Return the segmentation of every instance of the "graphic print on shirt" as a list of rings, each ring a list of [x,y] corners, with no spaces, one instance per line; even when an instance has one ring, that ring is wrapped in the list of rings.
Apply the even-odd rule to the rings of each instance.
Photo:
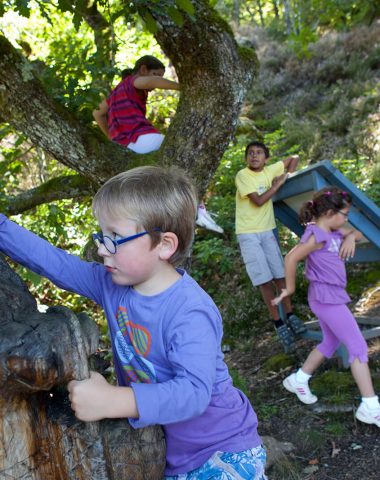
[[[130,382],[139,383],[156,383],[157,379],[155,370],[153,364],[145,358],[150,352],[151,344],[151,334],[147,329],[132,322],[129,318],[128,313],[126,308],[119,306],[117,312],[116,317],[119,328],[115,337],[115,345],[122,369],[125,374],[125,378],[129,384]]]
[[[333,253],[339,253],[341,242],[341,240],[339,239],[333,239],[335,238],[331,239],[331,242],[328,248],[328,252],[329,251]]]

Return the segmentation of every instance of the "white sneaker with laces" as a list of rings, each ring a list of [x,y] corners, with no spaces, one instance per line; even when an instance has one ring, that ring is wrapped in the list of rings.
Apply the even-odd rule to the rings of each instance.
[[[377,426],[378,427],[380,427],[380,408],[371,409],[363,402],[361,402],[361,403],[355,414],[356,418],[360,421],[369,424],[373,424]]]
[[[222,233],[224,232],[223,228],[216,224],[216,223],[211,216],[215,214],[209,214],[206,210],[205,206],[201,203],[198,208],[198,216],[197,214],[196,224],[199,226],[218,233]]]
[[[318,398],[312,394],[310,390],[307,382],[303,383],[297,382],[295,373],[292,374],[283,380],[283,385],[290,393],[295,393],[300,401],[305,404],[312,404],[317,402]]]

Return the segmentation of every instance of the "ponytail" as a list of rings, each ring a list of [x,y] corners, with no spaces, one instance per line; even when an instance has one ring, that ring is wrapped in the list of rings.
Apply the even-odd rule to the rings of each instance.
[[[121,71],[121,73],[122,80],[123,80],[127,77],[131,75],[132,75],[133,71],[133,69],[131,68],[127,68]]]
[[[300,224],[305,225],[313,220],[316,220],[330,210],[336,212],[351,205],[352,199],[348,192],[342,190],[337,187],[330,186],[324,188],[313,195],[313,199],[302,205],[299,215]]]
[[[310,223],[315,216],[314,207],[314,202],[312,201],[308,201],[301,207],[299,215],[299,220],[302,225],[307,225],[305,224]]]

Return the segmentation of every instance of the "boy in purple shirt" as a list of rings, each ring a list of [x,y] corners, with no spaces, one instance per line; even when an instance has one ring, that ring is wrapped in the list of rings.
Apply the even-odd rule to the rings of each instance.
[[[326,187],[314,195],[313,200],[308,202],[300,210],[300,222],[307,225],[300,242],[285,258],[286,287],[274,301],[274,305],[295,291],[296,268],[299,261],[306,258],[306,276],[309,282],[308,301],[310,308],[319,320],[324,339],[309,355],[302,367],[296,372],[287,377],[283,382],[285,388],[296,395],[300,401],[306,404],[314,404],[318,399],[309,389],[308,382],[314,372],[326,358],[332,357],[341,342],[347,348],[352,374],[362,396],[361,404],[356,412],[356,418],[362,422],[380,427],[380,402],[375,394],[368,365],[368,347],[354,317],[346,305],[351,300],[346,291],[346,273],[344,260],[354,255],[356,242],[362,238],[362,234],[355,229],[344,227],[349,215],[351,199],[348,193],[335,187]]]
[[[185,257],[192,243],[197,204],[195,187],[180,170],[146,166],[122,173],[106,182],[94,197],[93,210],[102,231],[93,236],[104,263],[86,262],[55,247],[0,215],[0,249],[16,261],[47,277],[60,287],[88,297],[103,307],[108,321],[118,385],[111,385],[98,373],[92,372],[90,378],[82,381],[72,380],[68,385],[70,402],[77,417],[85,422],[107,418],[127,417],[134,428],[157,424],[163,425],[167,446],[166,478],[178,479],[238,478],[264,480],[265,452],[257,431],[257,418],[246,396],[233,385],[221,352],[222,322],[219,312],[213,301],[187,273],[176,267]]]

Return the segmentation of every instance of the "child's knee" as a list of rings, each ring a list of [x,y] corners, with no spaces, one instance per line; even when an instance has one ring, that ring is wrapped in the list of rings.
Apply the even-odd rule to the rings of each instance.
[[[324,339],[321,343],[317,345],[317,349],[323,356],[327,358],[331,358],[339,347],[340,343],[338,340],[329,339],[329,340]]]
[[[352,362],[356,359],[358,359],[363,363],[368,363],[368,347],[366,342],[363,337],[363,340],[355,344],[355,346],[349,347],[347,348],[349,356],[348,361],[351,366]]]

